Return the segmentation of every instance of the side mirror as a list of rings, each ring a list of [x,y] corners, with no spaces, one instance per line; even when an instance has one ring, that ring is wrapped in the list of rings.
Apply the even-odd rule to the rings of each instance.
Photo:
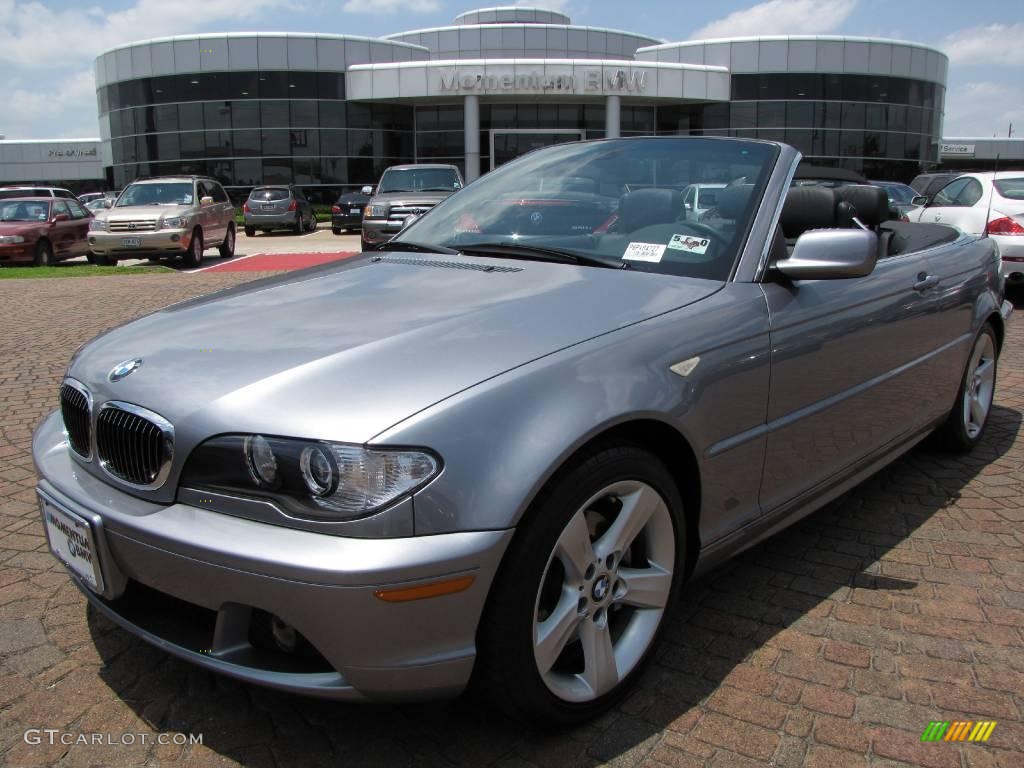
[[[69,214],[61,213],[55,215],[53,219],[54,223],[56,223],[70,220]]]
[[[374,194],[374,190],[373,186],[366,185],[361,188],[361,194],[368,196],[372,196]]]
[[[453,189],[458,190],[462,188],[463,186],[462,182],[456,180],[453,184]]]
[[[203,206],[212,205],[214,201],[211,196],[204,196],[200,198],[200,205]]]
[[[869,275],[874,269],[878,253],[878,236],[873,232],[860,229],[824,229],[805,232],[797,240],[791,256],[775,262],[775,269],[791,280],[813,280],[855,278]]]
[[[911,204],[917,206],[927,206],[929,202],[929,197],[926,195],[917,195],[911,198]]]
[[[410,214],[403,219],[401,230],[403,231],[413,224],[416,220],[420,219],[422,214]]]

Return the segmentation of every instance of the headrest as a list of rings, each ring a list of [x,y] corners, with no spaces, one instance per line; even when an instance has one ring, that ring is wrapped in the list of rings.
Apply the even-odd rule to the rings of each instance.
[[[790,188],[787,192],[780,220],[784,236],[788,239],[795,239],[808,229],[832,228],[836,226],[836,199],[831,189],[820,186],[798,186]]]
[[[833,190],[837,199],[849,203],[856,211],[855,215],[864,224],[870,227],[875,227],[890,219],[888,199],[886,192],[880,187],[865,184],[839,186]]]
[[[740,219],[746,211],[753,189],[752,183],[723,188],[717,191],[716,207],[720,218],[736,220]]]
[[[663,189],[639,189],[621,196],[618,213],[619,223],[622,232],[631,232],[646,226],[676,221],[682,213],[681,193],[677,190]]]

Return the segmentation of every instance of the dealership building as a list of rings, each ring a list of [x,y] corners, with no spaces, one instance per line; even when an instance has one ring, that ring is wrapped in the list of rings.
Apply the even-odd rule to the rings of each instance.
[[[181,36],[136,42],[102,53],[95,62],[101,148],[108,184],[119,187],[137,176],[177,173],[209,173],[237,192],[260,183],[294,183],[324,195],[376,181],[384,167],[397,163],[446,161],[461,166],[468,181],[533,148],[568,140],[637,135],[721,135],[786,141],[817,164],[842,166],[875,178],[907,179],[938,163],[948,59],[942,52],[917,43],[859,37],[779,36],[668,42],[632,32],[576,25],[563,13],[537,8],[509,7],[468,11],[448,26],[404,32],[377,38],[325,34],[239,33]]]

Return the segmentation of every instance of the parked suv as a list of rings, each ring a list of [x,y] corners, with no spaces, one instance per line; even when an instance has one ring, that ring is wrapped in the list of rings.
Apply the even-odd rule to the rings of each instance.
[[[50,187],[46,186],[12,186],[8,187],[0,187],[0,199],[6,199],[28,197],[54,197],[74,200],[78,199],[71,191],[63,188]]]
[[[386,243],[403,228],[407,217],[421,215],[462,187],[463,180],[457,167],[453,165],[430,164],[392,166],[384,171],[374,195],[366,205],[362,222],[362,247],[364,251],[376,249]]]
[[[144,258],[155,259],[181,256],[188,266],[197,267],[202,263],[204,249],[216,246],[221,256],[227,258],[233,256],[235,245],[234,208],[221,184],[212,178],[196,176],[169,176],[136,180],[127,186],[110,209],[98,213],[91,223],[89,242],[97,261],[104,264],[115,264],[119,258]]]
[[[315,231],[317,224],[312,204],[307,200],[299,189],[293,186],[277,185],[255,187],[243,205],[245,232],[248,237],[254,237],[257,229],[268,232],[274,229],[287,228],[292,229],[296,234]]]

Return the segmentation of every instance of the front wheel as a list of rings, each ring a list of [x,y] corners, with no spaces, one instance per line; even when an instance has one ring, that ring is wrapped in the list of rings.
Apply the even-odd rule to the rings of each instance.
[[[235,228],[232,223],[229,227],[224,239],[218,249],[220,256],[224,258],[230,258],[234,256],[236,237]]]
[[[197,228],[193,233],[189,248],[185,255],[184,259],[186,266],[193,268],[199,267],[202,263],[204,246],[202,231]]]
[[[640,447],[625,445],[595,450],[561,473],[530,508],[504,561],[480,627],[478,681],[489,697],[516,717],[566,725],[582,722],[609,708],[625,694],[651,654],[680,583],[683,570],[684,529],[682,501],[672,478],[657,457]]]
[[[994,331],[991,325],[986,324],[976,338],[958,390],[956,402],[946,421],[939,429],[937,435],[946,448],[958,454],[972,450],[981,440],[987,426],[995,391],[997,368],[997,345]]]
[[[37,242],[34,254],[33,263],[34,266],[48,266],[52,264],[54,256],[52,245],[48,240],[42,239]]]

